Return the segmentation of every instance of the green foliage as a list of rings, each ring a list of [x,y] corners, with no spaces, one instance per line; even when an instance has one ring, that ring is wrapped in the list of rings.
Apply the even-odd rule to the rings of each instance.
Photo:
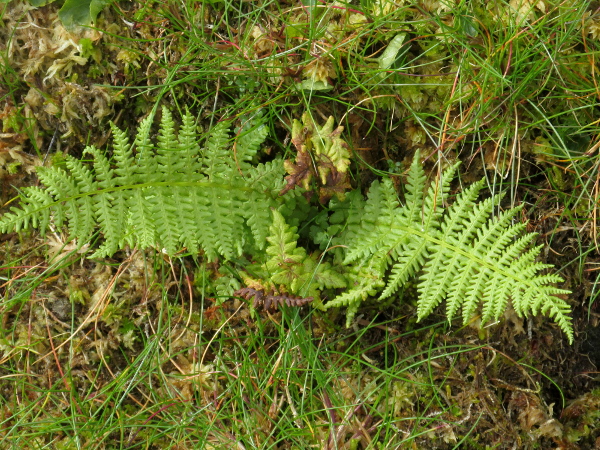
[[[66,29],[71,30],[78,26],[90,26],[96,19],[99,13],[107,6],[114,2],[112,0],[66,0],[58,12],[59,18]],[[41,7],[54,2],[56,0],[29,0],[32,6],[37,7]]]
[[[461,308],[464,324],[482,303],[482,322],[498,318],[504,311],[510,299],[518,316],[541,313],[552,317],[573,342],[569,305],[557,295],[571,293],[553,285],[563,281],[559,275],[543,273],[552,266],[536,261],[542,246],[527,248],[536,236],[532,233],[524,233],[525,223],[510,223],[521,207],[510,209],[496,217],[491,214],[500,200],[500,195],[477,203],[476,199],[485,182],[481,180],[458,195],[453,205],[446,207],[449,189],[456,167],[448,169],[439,181],[425,190],[426,179],[418,154],[412,163],[407,186],[406,203],[400,207],[392,181],[387,179],[372,185],[360,220],[351,222],[335,244],[344,243],[347,247],[343,263],[353,275],[353,284],[350,289],[328,303],[325,307],[348,306],[347,321],[351,322],[361,302],[383,289],[379,299],[391,296],[413,276],[418,275],[418,317],[420,321],[430,314],[442,301],[446,299],[446,315],[450,321]]]
[[[77,26],[89,26],[94,22],[100,12],[107,6],[111,4],[113,0],[66,0],[59,11],[59,18],[63,24],[67,29],[71,29]]]
[[[330,263],[318,260],[316,255],[308,255],[303,247],[297,248],[297,241],[296,227],[289,226],[285,221],[283,215],[276,210],[273,210],[273,222],[270,228],[270,235],[267,239],[269,243],[266,252],[268,258],[264,266],[270,277],[270,281],[277,285],[282,285],[293,294],[308,297],[319,298],[320,291],[331,288],[345,288],[347,284],[346,279],[338,272],[331,267]]]
[[[323,290],[348,288],[327,304],[326,308],[346,306],[349,325],[361,304],[370,297],[389,298],[417,275],[418,319],[423,320],[444,300],[449,321],[461,310],[465,324],[482,305],[482,323],[500,317],[510,300],[518,316],[541,313],[552,317],[573,342],[569,305],[558,296],[570,293],[554,285],[563,281],[559,275],[544,273],[551,266],[536,261],[542,246],[529,248],[536,234],[524,233],[525,224],[511,222],[522,207],[513,208],[496,216],[492,213],[501,200],[501,195],[476,202],[485,181],[475,183],[458,195],[452,206],[446,207],[456,166],[446,170],[441,179],[426,189],[426,177],[417,152],[409,173],[404,205],[400,205],[392,180],[374,181],[365,202],[358,190],[331,201],[331,216],[317,215],[309,233],[325,254],[312,253],[298,244],[297,223],[298,207],[296,190],[281,197],[284,172],[282,160],[256,165],[251,164],[268,133],[260,118],[247,119],[231,138],[229,122],[220,122],[210,130],[202,148],[197,142],[195,120],[187,112],[177,133],[171,113],[164,108],[156,143],[150,138],[152,118],[143,119],[131,146],[126,133],[113,126],[113,161],[93,146],[84,151],[94,157],[92,167],[67,155],[63,167],[40,168],[37,174],[46,188],[30,187],[22,192],[22,206],[0,217],[0,232],[36,227],[45,232],[52,221],[57,228],[66,225],[70,236],[81,244],[91,241],[97,227],[104,240],[91,257],[109,256],[126,246],[155,247],[172,256],[185,247],[193,256],[202,250],[208,261],[220,256],[228,260],[248,254],[258,263],[251,269],[263,279],[251,287],[252,292],[279,292],[281,299],[288,295],[319,299]],[[343,145],[325,145],[316,155],[328,155],[332,170],[347,169],[328,149],[344,149]],[[329,121],[321,140],[315,132],[311,139],[316,149],[335,134]],[[227,282],[222,292],[229,292],[238,286]]]
[[[228,122],[221,122],[211,130],[202,149],[197,142],[195,120],[188,112],[183,116],[180,131],[176,133],[174,122],[168,110],[164,108],[156,146],[150,138],[152,118],[148,116],[140,125],[132,147],[126,134],[113,125],[114,144],[112,162],[98,149],[89,146],[84,151],[94,157],[92,168],[70,156],[66,156],[66,169],[58,167],[40,168],[37,173],[46,188],[30,187],[23,190],[21,208],[13,208],[0,219],[0,232],[36,227],[43,233],[52,221],[57,226],[67,225],[70,237],[82,244],[90,241],[97,225],[105,241],[91,257],[110,256],[127,245],[143,248],[157,247],[172,256],[185,246],[193,255],[202,249],[209,260],[219,256],[229,259],[242,254],[245,247],[263,249],[271,220],[269,207],[278,207],[284,202],[277,194],[282,186],[283,167],[281,160],[253,166],[249,163],[266,137],[265,127],[259,121],[249,120],[235,141],[231,140]],[[235,158],[230,149],[235,145]]]
[[[270,257],[266,262],[265,267],[271,274],[271,280],[275,283],[290,286],[290,288],[299,274],[297,268],[306,257],[306,253],[305,249],[297,247],[297,243],[298,235],[295,234],[296,228],[287,225],[282,215],[277,211],[273,211],[273,222],[270,228],[270,236],[266,238],[269,243],[265,253]]]

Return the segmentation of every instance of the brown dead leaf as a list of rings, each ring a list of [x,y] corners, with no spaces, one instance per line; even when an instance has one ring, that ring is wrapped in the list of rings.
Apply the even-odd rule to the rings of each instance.
[[[310,189],[311,182],[314,176],[312,166],[312,161],[308,152],[299,149],[295,164],[290,160],[284,161],[284,166],[289,175],[285,178],[287,183],[285,187],[281,190],[280,195],[283,195],[297,186],[304,187],[308,192]]]
[[[340,199],[344,198],[346,190],[351,189],[347,174],[339,172],[334,168],[328,172],[325,185],[321,186],[319,189],[319,200],[321,204],[325,204],[327,202],[335,195]]]

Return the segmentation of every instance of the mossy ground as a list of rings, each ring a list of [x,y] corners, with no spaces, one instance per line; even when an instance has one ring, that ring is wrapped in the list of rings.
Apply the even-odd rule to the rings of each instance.
[[[287,310],[278,313],[256,312],[239,299],[220,297],[239,282],[218,260],[170,259],[161,254],[131,250],[102,261],[90,261],[57,229],[46,237],[16,233],[0,236],[0,448],[27,448],[592,448],[599,447],[598,338],[597,266],[598,164],[598,64],[600,13],[591,2],[503,2],[383,1],[365,2],[186,2],[113,3],[100,14],[94,27],[68,31],[59,23],[55,3],[37,9],[22,0],[2,4],[0,35],[0,120],[0,200],[4,205],[24,186],[36,183],[33,167],[59,161],[64,153],[80,156],[86,143],[102,147],[109,138],[108,120],[133,132],[139,120],[160,105],[195,112],[204,131],[223,117],[234,119],[259,108],[269,119],[271,139],[261,159],[280,154],[293,161],[290,125],[307,111],[321,122],[334,115],[352,152],[351,185],[362,188],[382,173],[401,175],[417,149],[427,156],[426,167],[433,172],[462,159],[461,185],[486,176],[491,192],[508,189],[508,204],[527,203],[522,218],[546,246],[545,260],[556,265],[573,293],[575,344],[569,347],[564,336],[544,318],[523,320],[508,312],[502,321],[487,328],[447,326],[441,313],[417,325],[410,287],[403,294],[404,302],[366,305],[350,330],[344,328],[343,311]]]

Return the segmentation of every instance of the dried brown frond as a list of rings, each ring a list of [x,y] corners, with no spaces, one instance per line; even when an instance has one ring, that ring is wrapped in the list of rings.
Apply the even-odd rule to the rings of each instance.
[[[271,290],[267,293],[261,289],[256,289],[249,287],[238,289],[234,294],[247,300],[254,297],[253,306],[254,308],[261,306],[267,311],[273,310],[277,310],[279,306],[285,304],[290,307],[298,307],[303,306],[313,301],[313,297],[305,297],[305,298],[292,295],[286,293],[278,294],[273,290]]]

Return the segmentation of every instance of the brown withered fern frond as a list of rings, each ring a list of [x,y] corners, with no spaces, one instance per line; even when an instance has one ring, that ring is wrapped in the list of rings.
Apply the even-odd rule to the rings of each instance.
[[[298,307],[303,306],[313,301],[313,297],[300,297],[284,293],[282,294],[276,294],[274,290],[270,290],[268,293],[264,290],[251,288],[252,287],[244,287],[234,292],[234,295],[241,297],[247,300],[254,298],[253,303],[253,307],[256,308],[262,306],[265,311],[272,311],[277,310],[279,306],[285,304],[290,307]]]

